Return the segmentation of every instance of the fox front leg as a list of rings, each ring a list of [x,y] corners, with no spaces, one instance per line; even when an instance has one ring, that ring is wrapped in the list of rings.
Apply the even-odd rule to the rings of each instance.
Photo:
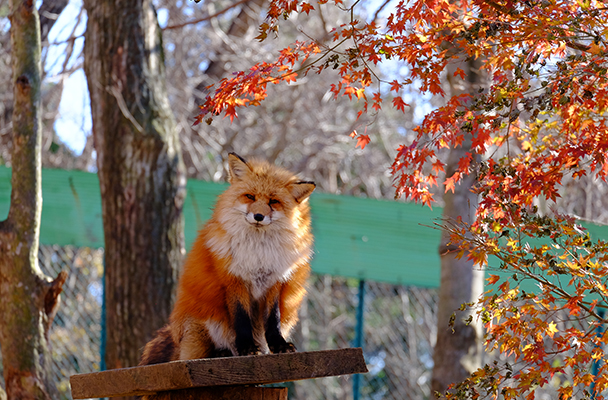
[[[237,303],[234,315],[234,327],[236,336],[235,345],[236,350],[239,356],[261,354],[260,348],[255,343],[253,333],[253,328],[252,321],[250,316],[241,303]]]
[[[288,353],[295,352],[296,350],[295,346],[291,343],[285,340],[281,333],[280,318],[280,309],[278,300],[276,300],[268,312],[265,324],[265,337],[271,353]]]

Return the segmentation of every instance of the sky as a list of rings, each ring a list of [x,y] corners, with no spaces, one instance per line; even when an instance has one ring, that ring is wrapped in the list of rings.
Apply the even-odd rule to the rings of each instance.
[[[64,88],[59,108],[59,114],[54,126],[56,132],[59,138],[63,142],[77,154],[82,154],[86,140],[86,136],[91,133],[92,125],[90,106],[85,74],[82,68],[82,52],[84,41],[83,35],[86,25],[86,18],[82,19],[76,27],[78,15],[82,5],[82,0],[70,0],[68,5],[61,14],[49,34],[48,39],[52,45],[48,47],[44,68],[50,81],[58,82],[63,80]],[[66,40],[71,36],[72,32],[78,37],[75,41],[73,54],[67,65],[69,71],[79,64],[80,68],[69,74],[62,73],[63,65],[65,61]]]
[[[50,81],[58,82],[63,80],[64,87],[59,107],[59,114],[54,125],[55,132],[62,142],[78,155],[82,153],[85,145],[87,136],[91,134],[92,128],[92,122],[89,95],[87,85],[86,76],[82,68],[83,58],[84,32],[86,28],[86,14],[78,22],[78,15],[82,7],[82,0],[70,0],[50,32],[48,38],[50,44],[44,68]],[[67,64],[67,71],[80,67],[69,73],[62,73],[67,45],[66,41],[72,34],[77,37],[75,41],[72,56]],[[166,25],[168,16],[166,10],[159,10],[158,17],[161,27]]]

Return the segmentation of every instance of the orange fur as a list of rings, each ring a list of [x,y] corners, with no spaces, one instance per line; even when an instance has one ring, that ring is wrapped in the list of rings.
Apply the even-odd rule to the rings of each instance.
[[[168,325],[160,330],[156,337],[146,345],[140,365],[158,362],[219,356],[295,351],[295,347],[284,340],[298,320],[297,312],[305,294],[305,283],[309,274],[309,260],[312,250],[312,239],[308,199],[315,187],[313,183],[299,181],[292,173],[264,162],[254,160],[247,162],[232,152],[229,157],[231,186],[219,196],[212,216],[199,233],[185,262],[179,282],[176,302]],[[158,355],[164,351],[164,357]]]

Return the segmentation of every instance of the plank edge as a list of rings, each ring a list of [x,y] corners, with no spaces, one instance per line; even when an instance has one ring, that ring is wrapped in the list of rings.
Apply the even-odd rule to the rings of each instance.
[[[201,387],[266,384],[361,373],[368,372],[361,348],[348,348],[344,349],[280,354],[276,354],[236,357],[175,361],[168,363],[118,369],[75,375],[70,377],[73,399],[81,399],[154,394],[160,392]],[[293,360],[298,361],[310,359],[320,359],[328,356],[330,360],[347,359],[353,359],[353,363],[341,369],[335,374],[330,371],[319,376],[308,373],[297,373],[292,377],[287,376],[277,380],[270,380],[254,381],[248,380],[237,370],[232,380],[222,378],[211,379],[205,384],[205,370],[210,372],[215,368],[221,370],[226,366],[230,368],[240,364],[256,365],[260,363],[270,365],[283,362],[288,364]],[[161,380],[155,379],[158,375],[167,378]]]

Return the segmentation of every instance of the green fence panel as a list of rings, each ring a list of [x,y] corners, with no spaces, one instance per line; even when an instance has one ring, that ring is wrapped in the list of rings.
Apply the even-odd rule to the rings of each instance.
[[[316,273],[370,280],[395,284],[434,287],[439,286],[440,266],[437,250],[440,236],[439,231],[430,227],[441,214],[442,209],[438,206],[431,209],[417,204],[333,195],[315,191],[310,199],[315,240],[314,256],[312,266]],[[46,244],[103,247],[102,215],[99,184],[96,174],[78,171],[43,169],[42,174],[43,204],[40,243]],[[196,236],[198,230],[211,214],[217,195],[225,189],[227,184],[188,180],[184,210],[186,243],[188,248]],[[9,209],[11,169],[0,166],[0,219],[5,219]],[[584,223],[593,238],[608,237],[608,227]]]

